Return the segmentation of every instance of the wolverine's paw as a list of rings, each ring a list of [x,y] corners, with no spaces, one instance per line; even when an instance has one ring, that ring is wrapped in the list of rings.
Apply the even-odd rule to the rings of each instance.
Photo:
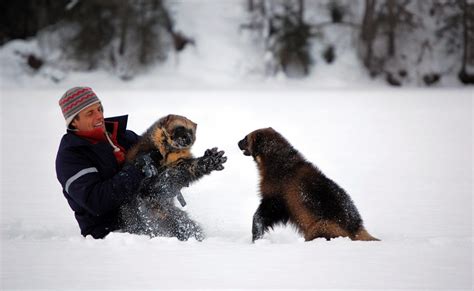
[[[223,164],[227,161],[227,157],[224,156],[225,151],[220,151],[219,152],[217,148],[214,148],[206,150],[204,156],[198,159],[198,163],[197,163],[199,170],[205,174],[208,174],[215,170],[219,171],[224,169]]]

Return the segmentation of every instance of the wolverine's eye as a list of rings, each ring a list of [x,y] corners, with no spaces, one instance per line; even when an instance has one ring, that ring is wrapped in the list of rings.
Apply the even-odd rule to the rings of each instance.
[[[182,126],[178,126],[174,128],[174,132],[176,133],[182,131],[180,132],[184,131],[185,128]]]
[[[176,126],[178,127],[174,128],[173,135],[175,137],[181,137],[185,136],[187,131],[185,127],[181,126]]]

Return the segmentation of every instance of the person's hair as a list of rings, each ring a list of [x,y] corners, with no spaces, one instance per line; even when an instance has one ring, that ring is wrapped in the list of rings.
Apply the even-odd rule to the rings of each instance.
[[[73,122],[80,119],[79,114],[77,114],[70,123],[69,122],[68,128],[72,129],[76,129],[74,125],[73,126]]]

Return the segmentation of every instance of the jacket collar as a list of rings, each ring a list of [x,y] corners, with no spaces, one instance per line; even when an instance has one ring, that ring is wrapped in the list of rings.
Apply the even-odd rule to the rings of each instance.
[[[106,128],[108,132],[114,132],[113,124],[117,122],[118,126],[116,130],[118,136],[119,135],[123,134],[126,130],[128,121],[128,115],[122,115],[124,116],[119,116],[107,118],[105,118]]]
[[[121,115],[123,116],[118,116],[106,118],[104,120],[106,125],[106,129],[109,133],[114,131],[114,126],[113,124],[117,122],[118,126],[116,130],[119,135],[125,132],[126,130],[127,125],[128,121],[128,115]],[[69,133],[75,133],[76,131],[68,128],[67,131]]]
[[[128,115],[122,115],[124,116],[119,116],[107,118],[104,119],[106,126],[106,131],[113,133],[115,139],[125,133],[128,120]],[[79,134],[75,131],[68,129],[65,137],[68,136],[68,140],[75,145],[85,144],[89,144],[92,142],[86,136]],[[97,133],[94,133],[93,136],[97,136]]]

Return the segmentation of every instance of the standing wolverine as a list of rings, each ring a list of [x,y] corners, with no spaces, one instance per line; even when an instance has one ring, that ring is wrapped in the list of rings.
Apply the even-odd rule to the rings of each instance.
[[[195,141],[197,125],[185,117],[177,115],[167,115],[156,122],[143,134],[140,140],[127,154],[127,162],[135,164],[139,163],[138,167],[142,169],[147,177],[141,185],[137,199],[126,205],[122,208],[122,218],[124,222],[124,229],[129,232],[142,234],[147,234],[151,236],[167,236],[176,237],[181,240],[186,240],[193,235],[199,241],[204,238],[204,234],[200,226],[189,217],[186,212],[178,208],[174,204],[173,197],[176,196],[183,207],[185,203],[180,191],[184,187],[215,170],[222,170],[226,159],[223,151],[219,151],[215,148],[206,151],[203,157],[197,158],[193,157],[190,150]],[[152,164],[159,164],[160,168],[155,168]]]
[[[328,240],[337,237],[348,237],[353,240],[362,240],[366,241],[377,240],[366,231],[358,211],[351,199],[342,188],[323,174],[317,167],[306,161],[300,153],[290,145],[286,139],[272,128],[267,128],[254,131],[237,143],[244,155],[253,157],[257,164],[261,179],[260,186],[261,202],[254,215],[252,229],[253,241],[262,238],[267,229],[280,222],[285,224],[289,221],[297,227],[299,231],[303,233],[306,242],[320,237]]]

